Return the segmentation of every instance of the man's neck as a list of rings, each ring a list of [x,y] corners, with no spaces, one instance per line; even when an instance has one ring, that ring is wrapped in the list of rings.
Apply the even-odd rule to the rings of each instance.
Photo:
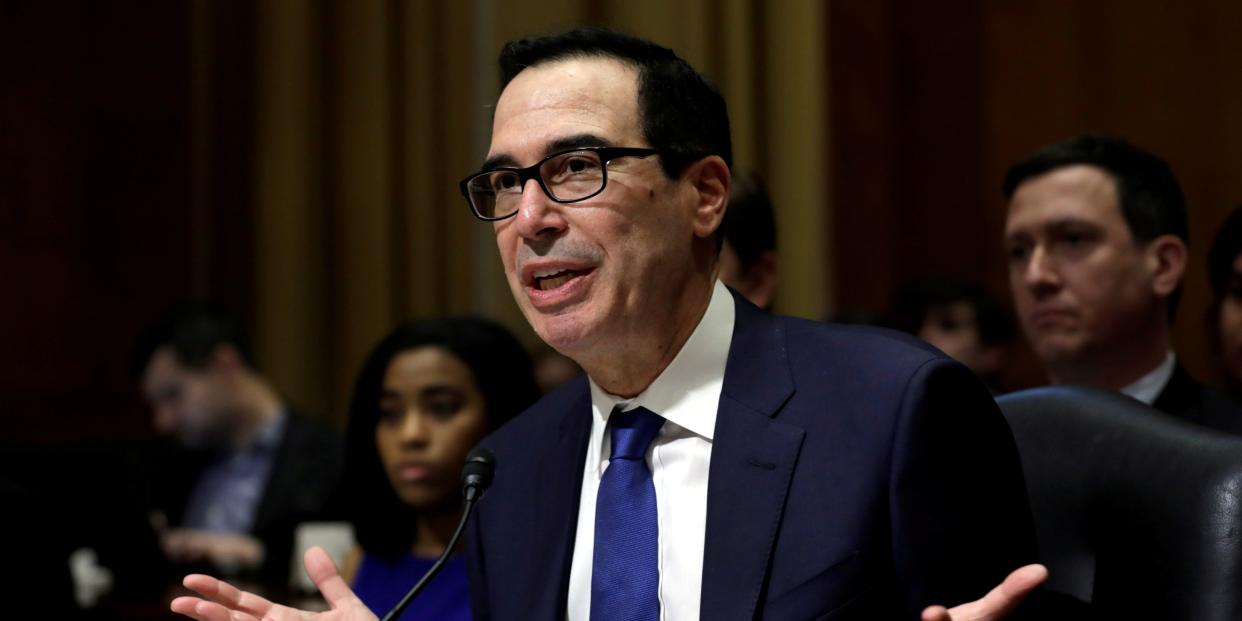
[[[630,399],[642,393],[673,361],[700,323],[712,298],[715,284],[714,270],[709,279],[698,279],[686,288],[678,303],[674,304],[666,322],[653,318],[646,319],[647,324],[654,326],[665,326],[666,330],[647,338],[629,338],[618,348],[598,349],[609,352],[600,359],[578,360],[579,363],[600,388],[613,395]]]
[[[1090,360],[1059,363],[1050,367],[1049,373],[1052,384],[1063,385],[1078,385],[1110,390],[1120,390],[1136,382],[1161,365],[1165,360],[1170,350],[1170,344],[1167,332],[1162,337],[1134,343],[1135,347],[1121,348],[1106,352],[1106,355],[1094,357]]]
[[[257,440],[262,429],[280,415],[283,410],[283,403],[274,389],[262,378],[254,377],[246,382],[239,404],[239,424],[232,440],[232,449],[243,450],[252,446]]]

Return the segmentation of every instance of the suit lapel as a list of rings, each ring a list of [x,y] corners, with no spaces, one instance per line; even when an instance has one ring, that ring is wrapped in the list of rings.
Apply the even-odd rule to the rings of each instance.
[[[533,557],[545,561],[532,569],[533,607],[528,619],[563,619],[566,615],[569,576],[576,530],[585,456],[592,422],[590,395],[586,381],[583,377],[578,379],[582,386],[580,394],[571,400],[559,427],[557,440],[540,459],[536,484],[536,533]]]
[[[772,419],[794,392],[785,347],[784,325],[735,296],[737,316],[718,413],[710,467],[701,610],[702,619],[753,619],[765,585],[772,551],[805,431]]]

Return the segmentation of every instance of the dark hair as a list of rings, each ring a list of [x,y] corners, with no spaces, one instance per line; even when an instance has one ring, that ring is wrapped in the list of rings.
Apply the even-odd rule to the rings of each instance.
[[[248,366],[255,368],[255,359],[250,340],[236,319],[203,302],[188,302],[177,305],[144,328],[131,355],[131,369],[135,375],[142,375],[157,349],[167,346],[171,348],[180,364],[192,369],[202,369],[207,366],[210,356],[217,346],[224,344],[233,346]]]
[[[1075,165],[1090,165],[1104,170],[1114,181],[1121,213],[1134,240],[1143,244],[1163,235],[1174,235],[1189,245],[1188,215],[1182,190],[1170,166],[1163,160],[1116,137],[1083,135],[1043,148],[1010,168],[1005,177],[1003,187],[1004,196],[1009,200],[1020,184],[1029,179],[1062,168]],[[1169,317],[1171,322],[1183,290],[1180,284],[1168,298]]]
[[[670,178],[676,178],[690,163],[710,155],[717,155],[732,167],[732,147],[726,106],[723,97],[699,72],[669,49],[643,39],[601,28],[580,28],[553,35],[527,38],[506,43],[499,57],[502,89],[523,69],[543,63],[574,58],[591,57],[614,58],[638,70],[638,104],[645,138],[651,147],[665,151],[661,156],[663,169]]]
[[[762,180],[756,173],[739,171],[734,176],[728,206],[721,226],[724,238],[737,255],[743,271],[750,270],[764,253],[776,249],[776,225],[773,207]]]
[[[414,542],[415,510],[401,502],[387,478],[376,447],[375,430],[380,419],[379,404],[384,376],[392,359],[402,352],[425,346],[441,347],[461,360],[470,370],[483,396],[489,428],[494,430],[530,406],[539,396],[529,355],[512,335],[497,323],[473,317],[451,317],[416,321],[398,327],[379,342],[367,357],[355,383],[346,432],[346,457],[341,489],[347,517],[354,525],[357,542],[369,554],[396,557],[409,552]]]
[[[1235,260],[1242,251],[1242,206],[1238,206],[1230,213],[1218,232],[1209,251],[1208,258],[1208,269],[1211,286],[1218,303],[1226,296],[1228,287],[1233,273],[1233,265]]]
[[[962,302],[968,303],[974,310],[981,342],[987,345],[1009,343],[1015,335],[1014,323],[1008,310],[999,302],[981,289],[948,280],[926,280],[907,285],[898,292],[891,324],[894,328],[916,335],[932,310]]]

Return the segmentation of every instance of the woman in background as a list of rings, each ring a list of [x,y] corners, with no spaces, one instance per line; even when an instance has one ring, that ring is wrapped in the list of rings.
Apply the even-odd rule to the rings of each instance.
[[[347,448],[343,490],[359,548],[346,563],[346,574],[359,598],[379,616],[391,608],[442,553],[461,516],[460,470],[469,451],[486,435],[531,405],[538,397],[530,357],[512,335],[495,323],[475,318],[459,317],[419,321],[401,326],[382,340],[368,356],[355,386],[347,430]],[[456,555],[400,619],[470,620],[464,561]]]

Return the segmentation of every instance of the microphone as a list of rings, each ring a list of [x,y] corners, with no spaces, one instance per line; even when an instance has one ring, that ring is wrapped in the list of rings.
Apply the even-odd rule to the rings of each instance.
[[[487,448],[478,447],[469,454],[462,472],[463,494],[463,506],[462,515],[457,527],[445,549],[435,563],[403,598],[380,621],[396,621],[414,599],[441,570],[453,552],[475,505],[492,481],[495,465],[495,456]]]

